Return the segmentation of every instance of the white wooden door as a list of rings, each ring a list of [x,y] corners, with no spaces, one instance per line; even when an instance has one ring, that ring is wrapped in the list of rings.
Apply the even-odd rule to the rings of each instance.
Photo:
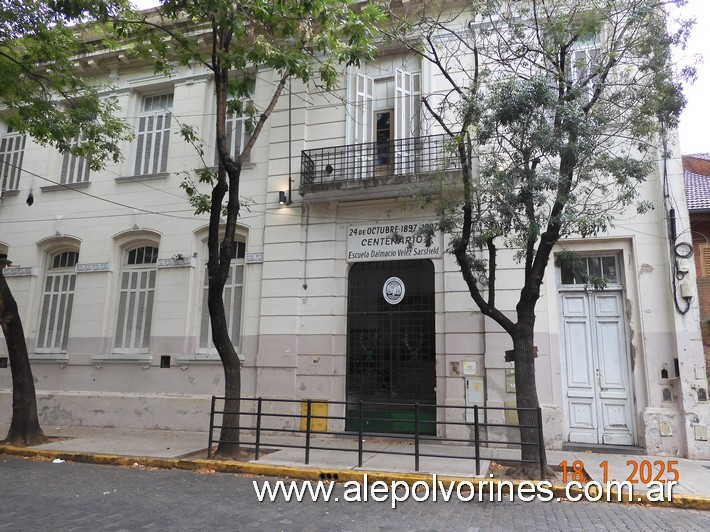
[[[610,291],[586,292],[578,291],[561,294],[563,319],[564,353],[566,364],[566,409],[570,442],[601,444],[634,445],[633,420],[632,416],[629,365],[624,319],[622,291]]]
[[[412,170],[410,162],[413,150],[413,146],[408,145],[412,142],[412,124],[414,113],[414,101],[412,89],[412,74],[401,69],[397,69],[395,75],[395,118],[396,138],[400,144],[395,151],[396,157],[396,162],[395,173],[398,175],[409,174]]]
[[[357,74],[356,77],[355,111],[354,115],[355,119],[355,133],[354,138],[356,145],[353,152],[355,163],[354,167],[357,168],[356,177],[365,179],[372,177],[374,152],[372,141],[373,127],[371,122],[373,114],[373,108],[374,78],[362,74]]]

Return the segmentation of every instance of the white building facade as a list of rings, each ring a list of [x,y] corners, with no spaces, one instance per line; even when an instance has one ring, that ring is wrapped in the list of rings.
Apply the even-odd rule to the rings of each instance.
[[[438,232],[428,244],[416,230],[437,220],[432,208],[411,207],[405,197],[423,189],[433,172],[457,173],[457,163],[444,148],[444,138],[420,106],[421,95],[446,89],[444,79],[414,55],[393,48],[358,69],[343,69],[342,91],[328,96],[295,81],[266,124],[242,173],[241,194],[249,203],[240,216],[237,250],[224,296],[233,342],[243,359],[242,384],[244,397],[456,406],[515,406],[513,367],[504,357],[513,344],[505,331],[479,313],[447,248],[449,236]],[[223,394],[223,371],[210,339],[205,277],[207,216],[195,216],[180,185],[185,174],[202,165],[197,152],[177,134],[181,123],[192,125],[203,134],[208,159],[212,158],[214,94],[210,78],[203,70],[179,69],[169,78],[153,76],[150,66],[133,66],[114,54],[78,62],[89,74],[111,80],[127,121],[135,125],[136,138],[121,147],[126,159],[94,173],[80,160],[42,146],[0,125],[0,166],[3,194],[0,206],[0,249],[14,264],[4,270],[20,308],[35,378],[41,423],[181,430],[207,430],[211,395]],[[690,312],[675,311],[666,212],[661,207],[642,215],[628,213],[602,238],[566,239],[559,247],[584,254],[590,272],[603,271],[610,282],[604,291],[593,291],[550,261],[537,310],[537,382],[549,449],[570,443],[640,447],[652,454],[709,458],[707,384],[696,300],[688,296]],[[672,194],[679,235],[689,227],[679,158],[668,161],[668,185],[664,190],[662,161],[643,185],[642,196],[660,206]],[[509,250],[499,256],[499,307],[513,313],[524,276]],[[378,408],[365,412],[374,431],[411,431],[412,409],[393,407],[399,422],[377,424]],[[253,96],[256,107],[264,107],[277,80],[272,71],[259,70]],[[0,366],[0,421],[8,422],[11,414],[11,370]],[[423,420],[466,420],[464,410],[422,408]],[[247,136],[242,119],[231,117],[232,145],[239,150]],[[685,294],[695,293],[692,270],[678,287]],[[347,422],[331,421],[330,431],[352,431]],[[463,430],[428,424],[432,432]],[[329,414],[342,416],[344,407],[335,405]],[[25,204],[31,191],[35,204]],[[8,353],[1,345],[0,362]]]

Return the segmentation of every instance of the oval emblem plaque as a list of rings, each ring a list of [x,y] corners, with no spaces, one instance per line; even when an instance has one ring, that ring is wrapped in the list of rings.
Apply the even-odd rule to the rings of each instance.
[[[393,305],[400,303],[403,299],[405,294],[405,287],[403,281],[397,277],[391,277],[386,280],[383,286],[383,298],[389,303]]]

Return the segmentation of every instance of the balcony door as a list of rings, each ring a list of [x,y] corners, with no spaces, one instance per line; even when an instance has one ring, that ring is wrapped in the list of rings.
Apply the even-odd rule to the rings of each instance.
[[[374,116],[375,138],[376,139],[374,164],[376,176],[383,176],[390,175],[393,169],[394,155],[394,132],[393,128],[394,124],[394,113],[392,109],[375,111]]]
[[[416,169],[417,141],[413,140],[420,134],[419,102],[421,73],[413,73],[397,68],[392,75],[374,78],[362,73],[355,74],[353,123],[350,138],[355,143],[349,142],[349,166],[353,169],[352,177],[364,179],[376,176],[412,174]]]

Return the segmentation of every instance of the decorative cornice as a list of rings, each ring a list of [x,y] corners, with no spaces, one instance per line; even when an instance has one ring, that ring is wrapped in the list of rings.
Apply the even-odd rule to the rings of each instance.
[[[80,263],[76,264],[76,272],[79,273],[102,272],[108,272],[113,271],[113,264],[109,262],[105,262],[101,263]]]
[[[175,268],[196,267],[197,261],[195,257],[190,256],[188,257],[175,257],[159,259],[157,261],[157,268]]]
[[[3,271],[4,277],[36,276],[38,275],[38,268],[32,267],[5,267]]]
[[[258,252],[254,253],[246,253],[245,258],[245,263],[263,263],[264,259],[264,253],[262,252]]]

